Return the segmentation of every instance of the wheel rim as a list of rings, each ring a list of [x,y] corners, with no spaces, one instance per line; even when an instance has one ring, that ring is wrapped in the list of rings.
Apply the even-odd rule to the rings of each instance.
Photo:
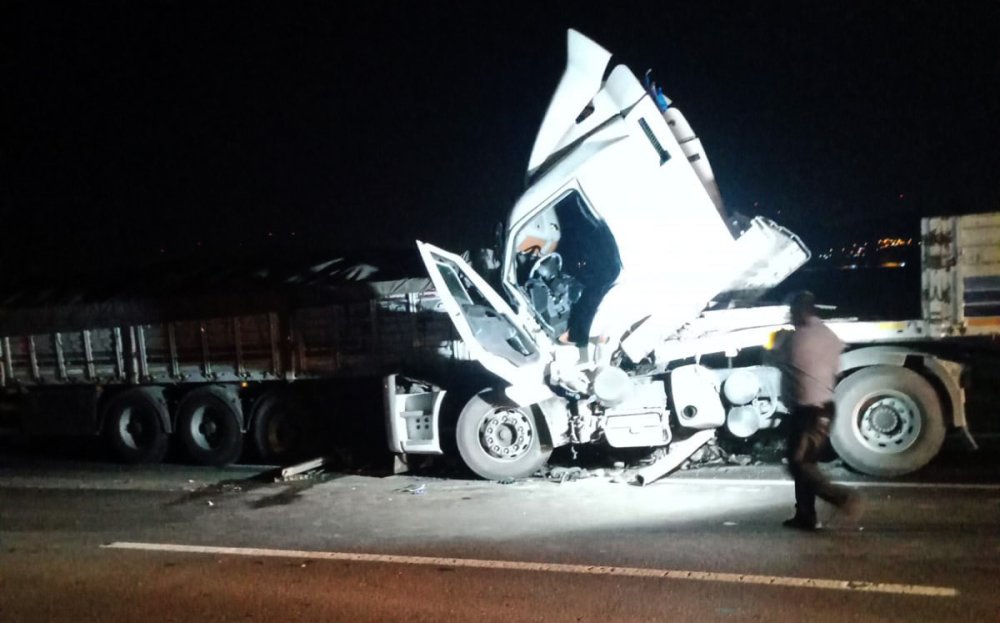
[[[488,455],[497,460],[513,462],[523,457],[529,452],[535,437],[532,422],[525,413],[517,409],[495,409],[485,415],[482,419],[479,426],[479,440],[483,449]]]
[[[906,451],[919,439],[922,428],[922,413],[916,403],[907,395],[900,392],[883,390],[867,396],[860,402],[853,419],[853,431],[857,439],[868,449],[883,454],[896,454]]]
[[[204,450],[214,450],[220,446],[223,438],[223,419],[216,410],[203,406],[196,409],[192,414],[189,430],[191,440],[200,448]]]
[[[121,416],[118,421],[118,436],[122,443],[128,448],[132,450],[140,450],[148,446],[152,440],[153,432],[146,424],[143,417],[136,412],[133,408],[127,408],[122,411]]]

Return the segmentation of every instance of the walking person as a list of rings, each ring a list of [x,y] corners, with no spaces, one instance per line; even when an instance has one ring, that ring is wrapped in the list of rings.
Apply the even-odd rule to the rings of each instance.
[[[795,515],[783,523],[785,527],[810,531],[820,528],[816,510],[816,497],[820,498],[837,507],[854,520],[860,514],[860,497],[849,488],[833,485],[816,464],[829,442],[830,425],[835,414],[834,393],[840,358],[844,345],[834,332],[821,321],[817,315],[814,296],[809,292],[800,292],[791,297],[790,316],[794,329],[777,347],[783,373],[784,394],[791,407],[787,452],[788,468],[795,482]]]

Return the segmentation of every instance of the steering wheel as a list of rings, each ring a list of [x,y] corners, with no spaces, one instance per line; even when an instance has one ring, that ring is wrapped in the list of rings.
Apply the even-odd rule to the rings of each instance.
[[[538,258],[532,267],[529,273],[529,279],[540,278],[545,281],[549,280],[561,273],[562,269],[562,258],[556,251]]]

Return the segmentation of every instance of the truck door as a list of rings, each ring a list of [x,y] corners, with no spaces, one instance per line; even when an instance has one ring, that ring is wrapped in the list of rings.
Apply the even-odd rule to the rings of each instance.
[[[473,358],[480,362],[484,367],[515,387],[543,385],[545,367],[549,360],[550,344],[538,344],[542,336],[534,335],[518,321],[515,313],[502,297],[460,257],[429,244],[417,241],[419,251],[444,307]]]

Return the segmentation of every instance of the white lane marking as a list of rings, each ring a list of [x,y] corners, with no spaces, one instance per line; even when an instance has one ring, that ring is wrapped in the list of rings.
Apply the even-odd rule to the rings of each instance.
[[[1000,490],[1000,484],[960,484],[938,483],[919,483],[897,482],[834,481],[834,484],[864,488],[930,489],[977,490]],[[657,482],[656,485],[680,484],[704,486],[712,484],[730,486],[793,486],[794,482],[790,479],[728,479],[668,477]]]
[[[938,597],[954,597],[958,595],[957,588],[885,583],[849,580],[838,580],[661,569],[492,560],[355,553],[189,545],[156,543],[114,542],[101,548],[165,552],[307,559],[487,569],[634,577],[792,587]]]

